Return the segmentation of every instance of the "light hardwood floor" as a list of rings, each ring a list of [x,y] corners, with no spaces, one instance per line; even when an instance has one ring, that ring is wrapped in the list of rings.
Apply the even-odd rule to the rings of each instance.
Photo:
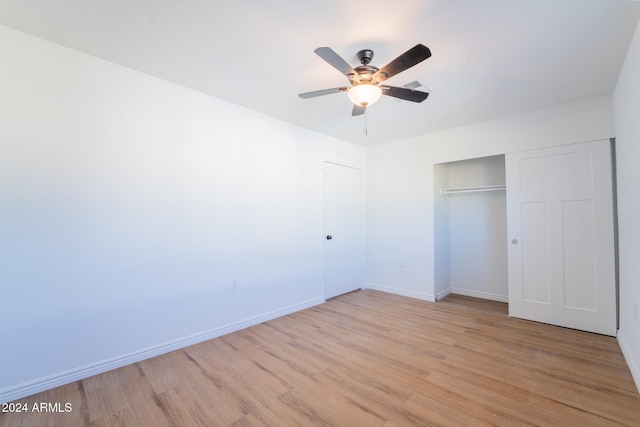
[[[452,295],[435,304],[365,289],[338,297],[324,304],[209,341],[22,399],[30,405],[40,402],[71,402],[72,412],[50,414],[0,414],[0,426],[337,426],[509,425],[590,426],[622,425],[640,426],[640,398],[615,338],[509,318],[506,304]]]

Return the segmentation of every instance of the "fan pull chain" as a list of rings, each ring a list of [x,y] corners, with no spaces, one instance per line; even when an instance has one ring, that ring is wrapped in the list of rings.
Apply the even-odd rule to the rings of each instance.
[[[365,106],[364,117],[364,135],[367,136],[368,136],[368,131],[367,114],[367,110]]]

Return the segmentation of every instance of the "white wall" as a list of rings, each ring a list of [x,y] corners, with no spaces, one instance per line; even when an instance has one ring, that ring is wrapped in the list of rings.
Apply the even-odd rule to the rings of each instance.
[[[614,93],[615,130],[616,134],[619,235],[619,278],[620,284],[619,331],[618,338],[639,390],[640,386],[640,316],[640,257],[640,169],[638,165],[640,161],[640,23],[639,23],[630,47]]]
[[[367,287],[430,300],[435,300],[434,273],[434,243],[436,236],[434,228],[434,164],[536,148],[609,138],[614,136],[612,96],[605,96],[517,115],[372,147],[367,150],[367,266]]]
[[[441,189],[451,187],[450,182],[449,163],[433,164],[433,177],[434,186],[433,190],[434,200],[434,248],[440,249],[434,251],[434,294],[436,301],[451,293],[451,265],[450,206],[448,197],[440,194]]]
[[[126,363],[323,301],[323,164],[326,160],[364,168],[365,149],[314,133],[220,100],[5,28],[0,26],[0,326],[0,401],[6,401]],[[231,290],[232,279],[237,280],[238,289]]]

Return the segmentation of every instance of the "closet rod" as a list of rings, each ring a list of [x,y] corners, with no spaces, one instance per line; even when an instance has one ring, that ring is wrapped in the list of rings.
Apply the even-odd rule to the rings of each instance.
[[[440,191],[442,195],[456,194],[467,193],[481,192],[498,191],[502,191],[506,189],[506,185],[496,185],[492,186],[488,186],[468,187],[448,188],[444,188]]]

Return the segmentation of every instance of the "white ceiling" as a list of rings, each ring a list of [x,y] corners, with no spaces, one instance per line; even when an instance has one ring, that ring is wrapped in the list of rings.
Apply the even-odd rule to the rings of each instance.
[[[567,102],[612,93],[640,12],[640,2],[627,0],[349,0],[0,0],[0,24],[7,26],[212,95],[322,133],[366,146]],[[317,46],[330,46],[350,64],[357,65],[356,52],[366,47],[376,52],[372,64],[381,67],[419,42],[431,48],[433,57],[384,83],[399,86],[418,79],[430,90],[430,97],[420,105],[385,97],[368,109],[368,135],[364,134],[364,117],[351,117],[351,104],[344,92],[303,101],[297,93],[347,85],[347,79],[312,52]]]

